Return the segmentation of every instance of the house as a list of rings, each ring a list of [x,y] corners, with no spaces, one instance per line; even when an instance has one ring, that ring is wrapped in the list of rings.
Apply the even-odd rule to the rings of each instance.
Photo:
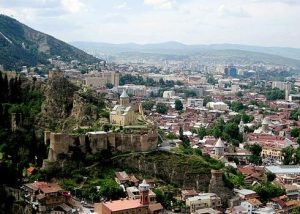
[[[236,194],[237,195],[243,200],[253,199],[254,198],[258,198],[258,196],[256,192],[252,190],[246,189],[234,189],[234,191]]]
[[[50,210],[56,207],[61,205],[65,207],[66,206],[62,204],[70,204],[71,202],[71,196],[69,193],[65,193],[59,185],[55,183],[40,182],[36,182],[32,183],[24,184],[22,188],[24,190],[25,194],[25,200],[29,203],[36,209],[37,209],[41,212],[46,212],[44,211]]]
[[[217,194],[211,193],[201,193],[196,196],[192,197],[186,199],[186,205],[191,208],[190,209],[191,212],[194,212],[199,209],[206,208],[214,208],[212,209],[220,208],[222,204],[221,203],[221,198],[216,195]]]
[[[139,180],[133,175],[129,175],[124,171],[120,172],[115,172],[115,179],[118,184],[126,186],[132,186],[130,185],[138,186],[139,182]]]
[[[183,189],[185,190],[181,190],[181,198],[184,202],[187,198],[197,196],[199,193],[194,189]]]
[[[163,212],[163,208],[161,204],[159,203],[150,203],[149,193],[150,189],[149,183],[148,185],[144,179],[143,181],[139,186],[140,198],[138,199],[129,199],[131,198],[117,200],[113,201],[98,203],[95,204],[94,209],[96,213],[101,214],[123,214],[127,213],[134,214],[159,214]]]
[[[134,200],[136,199],[140,199],[141,197],[139,189],[135,186],[131,187],[127,187],[126,190],[127,194],[129,198],[130,199]],[[151,204],[156,203],[156,194],[150,189],[149,190],[149,203]],[[150,184],[149,187],[150,188]]]
[[[251,214],[252,214],[254,210],[258,209],[262,204],[259,200],[255,198],[252,198],[245,201],[242,201],[241,204],[241,206],[245,208],[245,210],[246,208],[248,212],[246,213]]]
[[[199,209],[192,213],[193,214],[222,214],[222,213],[221,211],[210,208],[202,208],[204,209]]]
[[[248,214],[248,209],[240,205],[236,206],[235,206],[231,208],[228,208],[225,213],[228,214]]]

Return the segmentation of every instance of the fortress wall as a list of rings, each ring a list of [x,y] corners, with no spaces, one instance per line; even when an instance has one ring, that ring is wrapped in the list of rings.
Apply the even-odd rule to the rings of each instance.
[[[45,131],[44,134],[44,141],[45,145],[50,145],[50,136],[51,132],[49,131]]]
[[[50,149],[51,149],[57,153],[59,154],[62,153],[67,153],[69,149],[69,146],[73,144],[74,140],[72,136],[66,134],[60,133],[51,133],[50,136]]]
[[[154,130],[150,130],[148,134],[140,135],[142,134],[129,134],[108,132],[108,133],[103,132],[103,133],[74,136],[62,133],[55,133],[45,132],[44,138],[45,142],[50,142],[50,148],[48,158],[51,161],[57,161],[57,154],[65,154],[69,152],[69,147],[74,145],[78,142],[80,148],[83,153],[89,153],[87,152],[95,153],[101,150],[108,149],[108,145],[110,145],[113,151],[129,152],[154,150],[157,145],[158,135]]]
[[[103,133],[99,134],[90,134],[88,135],[90,143],[90,148],[92,149],[92,153],[96,153],[97,151],[107,149],[107,143],[108,145],[107,138],[107,133]]]
[[[108,143],[107,146],[109,144],[114,152],[115,148],[116,148],[116,134],[111,132],[110,132],[106,135],[108,135],[107,139],[108,137]]]
[[[79,144],[80,148],[83,153],[86,153],[87,152],[86,145],[85,135],[80,135],[79,137],[78,135]]]

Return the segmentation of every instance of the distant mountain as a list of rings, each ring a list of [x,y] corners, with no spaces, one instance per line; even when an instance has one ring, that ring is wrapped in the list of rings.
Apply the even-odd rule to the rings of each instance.
[[[300,60],[300,50],[299,48],[279,47],[268,47],[254,46],[248,45],[230,44],[213,44],[208,46],[213,49],[224,50],[229,49],[236,50],[240,50],[257,52],[271,54],[289,58],[294,59]]]
[[[31,28],[25,25],[10,17],[4,15],[0,15],[0,64],[4,65],[5,69],[15,69],[20,67],[24,65],[29,66],[33,66],[40,63],[47,63],[47,59],[51,57],[57,56],[61,56],[64,60],[78,60],[82,62],[91,63],[99,61],[100,60],[93,56],[88,54],[81,50],[72,46],[49,35],[42,33]]]
[[[146,44],[142,45],[134,43],[116,44],[88,42],[72,42],[71,44],[77,47],[85,50],[91,53],[98,53],[115,55],[124,54],[137,56],[140,53],[157,54],[198,56],[206,55],[207,58],[212,57],[226,58],[226,61],[235,61],[234,57],[242,57],[244,62],[247,58],[251,61],[272,63],[277,64],[281,64],[300,67],[300,49],[294,48],[272,47],[265,47],[234,44],[222,44],[200,45],[188,45],[177,42],[172,42]]]

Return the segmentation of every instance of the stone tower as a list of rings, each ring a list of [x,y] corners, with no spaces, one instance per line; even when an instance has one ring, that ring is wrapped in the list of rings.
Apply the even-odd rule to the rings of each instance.
[[[210,180],[208,192],[217,194],[221,199],[222,200],[222,204],[225,205],[231,197],[233,195],[233,191],[229,188],[225,186],[225,184],[223,180],[223,172],[220,170],[213,170],[212,168],[211,173],[211,178]]]
[[[124,89],[120,97],[120,105],[124,106],[128,106],[129,104],[129,97],[125,90]]]
[[[140,185],[139,183],[139,189],[141,197],[140,198],[140,204],[144,205],[148,205],[149,203],[149,190],[150,188],[149,183],[148,185],[144,179],[143,181]]]
[[[219,138],[214,147],[215,153],[216,156],[219,157],[223,156],[224,155],[224,151],[225,147],[223,141],[222,142],[221,138]]]

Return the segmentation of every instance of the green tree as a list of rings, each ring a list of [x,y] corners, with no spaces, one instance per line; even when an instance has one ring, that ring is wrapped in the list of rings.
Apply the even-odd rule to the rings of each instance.
[[[183,130],[182,127],[180,127],[179,132],[179,138],[182,142],[182,145],[185,149],[190,147],[190,141],[188,137],[187,136],[183,134]]]
[[[115,86],[111,83],[107,83],[106,86],[106,88],[111,89]]]
[[[168,110],[168,106],[166,104],[162,103],[157,103],[156,107],[156,111],[161,114],[167,114]]]
[[[262,148],[259,144],[255,144],[251,145],[247,144],[245,148],[249,150],[251,153],[251,155],[249,159],[250,162],[255,164],[257,165],[261,164],[262,160],[261,159],[261,154]]]
[[[246,109],[246,108],[243,104],[242,102],[238,101],[233,101],[230,105],[230,109],[236,112],[240,112],[242,110]]]
[[[275,185],[270,182],[263,182],[259,185],[256,185],[253,190],[259,195],[263,203],[267,202],[269,199],[280,196],[285,194],[285,191],[279,187]]]
[[[183,105],[181,101],[182,100],[176,99],[175,102],[175,110],[179,111],[183,110]]]
[[[267,181],[272,182],[274,179],[275,181],[276,175],[275,174],[271,172],[267,172],[266,174],[267,178]]]
[[[268,101],[269,100],[273,100],[284,99],[285,95],[284,91],[277,88],[274,88],[274,89],[267,91],[265,95]]]
[[[155,104],[155,101],[146,101],[142,103],[142,105],[143,109],[147,110],[151,110]]]
[[[171,132],[167,134],[166,138],[169,139],[173,140],[174,139],[178,139],[178,138],[176,134],[172,132]]]
[[[299,137],[300,135],[300,128],[293,128],[291,131],[291,136],[297,138],[295,137]]]
[[[300,164],[300,147],[298,147],[294,152],[294,163],[296,164]]]
[[[298,121],[300,114],[300,108],[299,108],[292,110],[290,114],[290,119],[292,119]]]
[[[295,151],[294,151],[293,147],[289,146],[290,147],[283,148],[282,151],[283,163],[284,165],[288,165],[292,163],[293,161],[293,156]]]
[[[214,85],[218,83],[218,81],[211,75],[210,74],[207,78],[207,82],[212,85]]]
[[[241,97],[243,97],[243,93],[240,91],[236,93],[236,96]]]
[[[202,139],[207,135],[206,130],[204,127],[200,127],[197,131],[198,136],[201,140]]]
[[[203,106],[204,106],[208,105],[206,104],[213,101],[211,96],[205,96],[203,102]]]
[[[122,189],[121,188],[114,180],[110,179],[106,179],[101,182],[100,195],[101,195],[107,199],[110,199],[115,200],[125,196],[125,195]]]

